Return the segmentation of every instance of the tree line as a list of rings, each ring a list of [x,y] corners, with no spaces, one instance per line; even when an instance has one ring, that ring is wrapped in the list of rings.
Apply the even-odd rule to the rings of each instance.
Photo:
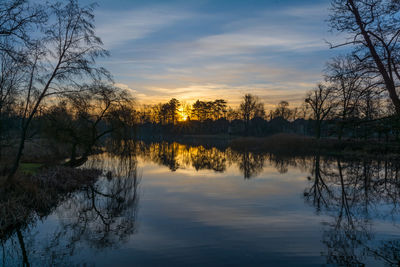
[[[262,100],[253,94],[245,94],[237,107],[229,106],[227,100],[219,99],[212,101],[197,100],[192,105],[183,103],[174,98],[167,102],[154,105],[147,105],[135,111],[135,120],[142,135],[148,136],[162,134],[218,134],[253,135],[261,136],[284,132],[308,135],[313,135],[317,138],[332,136],[342,139],[342,137],[353,138],[395,137],[397,128],[396,117],[391,103],[387,101],[384,90],[375,84],[366,84],[364,79],[357,78],[358,74],[354,72],[348,72],[343,68],[343,64],[348,63],[348,58],[337,57],[329,64],[325,76],[326,82],[318,84],[315,89],[307,93],[302,104],[291,107],[288,101],[280,101],[275,108],[267,111]],[[352,81],[341,78],[345,75],[351,76]]]

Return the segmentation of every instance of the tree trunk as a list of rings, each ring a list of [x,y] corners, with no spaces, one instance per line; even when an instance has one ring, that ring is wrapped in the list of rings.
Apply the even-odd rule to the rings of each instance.
[[[321,121],[316,121],[316,139],[320,139],[321,135]]]
[[[343,131],[344,127],[344,123],[342,122],[340,122],[339,125],[338,136],[338,140],[341,141],[342,139]]]
[[[390,77],[382,61],[377,52],[367,31],[366,30],[360,14],[356,5],[355,5],[353,0],[348,0],[348,2],[352,8],[351,12],[354,14],[357,24],[365,41],[375,63],[383,79],[390,98],[395,107],[396,113],[400,117],[400,100],[397,94],[395,85],[394,81]]]
[[[29,267],[30,266],[29,261],[27,255],[26,249],[22,234],[20,229],[19,226],[16,230],[18,239],[22,253],[23,258],[23,262],[22,266],[27,267]]]
[[[76,151],[77,145],[75,142],[72,146],[72,149],[70,159],[70,161],[73,165],[76,161]]]
[[[27,127],[23,127],[21,134],[20,142],[16,158],[15,158],[13,166],[8,176],[8,182],[10,182],[14,176],[17,171],[19,167],[20,162],[24,148],[26,136],[27,131]]]

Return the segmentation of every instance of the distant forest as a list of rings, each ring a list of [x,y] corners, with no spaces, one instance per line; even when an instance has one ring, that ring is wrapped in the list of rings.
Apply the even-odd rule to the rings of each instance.
[[[396,118],[391,111],[391,105],[386,100],[382,91],[376,87],[364,88],[359,88],[350,93],[342,91],[338,84],[332,82],[328,85],[319,84],[316,89],[308,93],[302,105],[297,107],[291,107],[287,101],[282,101],[277,104],[275,109],[266,111],[262,102],[258,97],[250,94],[243,96],[241,104],[238,108],[229,107],[226,100],[220,99],[213,101],[204,101],[198,100],[192,105],[181,105],[179,101],[173,98],[170,102],[144,106],[139,110],[135,110],[135,120],[139,137],[159,137],[163,135],[207,135],[224,134],[232,136],[265,136],[280,133],[291,133],[319,137],[351,138],[360,139],[375,138],[385,140],[396,137]],[[344,100],[340,97],[350,97]],[[379,94],[376,90],[380,90]]]

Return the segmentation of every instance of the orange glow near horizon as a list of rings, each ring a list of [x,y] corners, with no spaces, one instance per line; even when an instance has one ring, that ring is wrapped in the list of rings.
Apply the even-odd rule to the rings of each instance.
[[[182,106],[180,109],[179,107],[178,113],[179,111],[179,116],[178,121],[184,122],[188,120],[189,116],[184,110]]]

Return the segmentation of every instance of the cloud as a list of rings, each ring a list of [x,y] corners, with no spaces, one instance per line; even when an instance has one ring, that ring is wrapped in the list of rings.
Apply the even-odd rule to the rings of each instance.
[[[221,29],[219,33],[210,34],[205,36],[201,36],[194,40],[182,43],[176,43],[177,51],[186,52],[185,56],[197,56],[201,57],[208,56],[212,57],[219,56],[250,54],[257,54],[261,52],[272,53],[288,51],[303,52],[321,50],[327,49],[327,45],[324,41],[325,35],[327,35],[327,26],[324,20],[327,15],[327,4],[320,5],[288,7],[280,10],[264,10],[256,13],[254,17],[241,17],[226,21],[223,25],[218,25]]]
[[[130,41],[146,38],[145,37],[181,20],[186,19],[192,15],[178,10],[174,10],[161,6],[158,7],[144,8],[139,10],[115,11],[99,11],[96,15],[102,19],[98,22],[97,33],[103,40],[107,48],[111,48],[122,47]]]
[[[326,19],[329,15],[329,8],[330,6],[328,0],[324,3],[315,5],[299,6],[289,7],[281,10],[280,14],[288,16],[298,17],[298,18],[310,20],[310,19],[321,18]]]
[[[129,88],[135,88],[135,96],[143,103],[155,103],[168,100],[173,97],[189,102],[197,99],[212,100],[225,97],[232,105],[238,105],[243,94],[249,92],[260,96],[268,106],[273,106],[281,100],[288,100],[293,105],[302,103],[306,91],[311,89],[321,78],[321,71],[325,61],[334,53],[323,40],[328,35],[325,21],[327,5],[295,5],[273,10],[266,5],[261,10],[254,10],[250,13],[241,13],[237,16],[229,9],[223,14],[216,12],[205,12],[200,9],[192,11],[185,6],[178,6],[174,3],[167,6],[155,6],[150,4],[146,7],[135,10],[131,9],[122,12],[108,11],[100,12],[101,23],[97,30],[114,57],[105,63],[115,75],[115,80]]]
[[[257,52],[264,52],[291,51],[305,51],[326,49],[327,47],[322,38],[309,33],[300,33],[295,30],[282,29],[267,27],[265,28],[256,30],[248,29],[204,37],[190,43],[182,44],[177,44],[180,49],[186,49],[189,55],[202,57],[207,56],[220,56],[250,54],[257,54]]]
[[[125,90],[130,91],[132,93],[137,93],[137,90],[130,88],[127,84],[121,83],[115,83],[114,85],[119,88]]]

